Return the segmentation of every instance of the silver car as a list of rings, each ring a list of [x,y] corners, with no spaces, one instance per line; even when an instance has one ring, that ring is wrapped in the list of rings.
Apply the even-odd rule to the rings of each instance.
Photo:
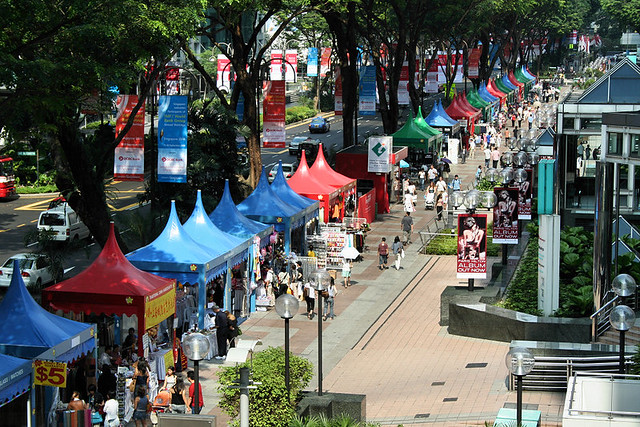
[[[13,256],[6,261],[0,268],[0,287],[7,287],[10,285],[13,272],[13,266],[14,260],[18,260],[21,273],[24,282],[27,287],[31,287],[40,288],[44,285],[57,279],[58,281],[62,279],[63,274],[62,270],[56,273],[50,263],[47,257],[41,254],[29,253],[21,253]]]

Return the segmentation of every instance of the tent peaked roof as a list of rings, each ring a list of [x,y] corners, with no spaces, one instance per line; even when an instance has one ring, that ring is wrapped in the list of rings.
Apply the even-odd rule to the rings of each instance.
[[[506,93],[501,91],[500,89],[496,87],[495,81],[493,79],[489,79],[489,80],[486,86],[488,92],[492,95],[498,98],[504,98],[508,95]]]
[[[238,210],[231,196],[229,183],[226,179],[223,194],[217,206],[208,216],[216,226],[225,232],[243,238],[249,238],[255,235],[265,235],[270,233],[272,226],[247,218]]]
[[[485,100],[489,102],[494,102],[499,100],[500,99],[489,92],[485,83],[486,82],[482,82],[479,89],[478,90],[479,95]]]
[[[180,222],[175,207],[175,201],[171,200],[171,205],[170,216],[164,229],[158,237],[151,243],[126,255],[130,261],[139,262],[158,262],[190,264],[205,264],[213,260],[215,257],[208,248],[203,247],[192,238],[183,227]]]
[[[443,117],[453,125],[458,124],[458,121],[450,117],[445,110],[443,106],[442,101],[440,98],[437,102],[438,108],[438,114]]]
[[[279,161],[278,169],[274,180],[271,184],[271,188],[286,202],[297,208],[305,208],[317,202],[309,198],[300,195],[293,190],[288,184],[283,172],[282,165],[282,161]]]
[[[463,92],[459,95],[458,99],[458,103],[464,110],[474,114],[479,112],[480,110],[481,109],[475,107],[468,102],[467,96],[465,92]]]
[[[524,83],[519,81],[516,77],[512,69],[507,75],[508,77],[508,79],[514,86],[519,87],[523,87],[524,85]]]
[[[197,195],[194,209],[190,217],[183,225],[184,229],[192,238],[202,242],[207,242],[206,246],[209,248],[214,256],[221,255],[233,249],[242,244],[244,240],[235,236],[226,233],[219,229],[210,219],[207,215],[203,205],[202,199],[201,190],[197,190]]]
[[[421,130],[415,122],[413,118],[413,114],[410,109],[410,116],[401,129],[392,134],[394,140],[394,144],[402,145],[409,144],[424,144],[436,137]]]
[[[616,64],[606,73],[602,76],[585,91],[576,102],[579,104],[640,104],[640,68],[627,58],[624,58]]]
[[[325,182],[331,186],[338,188],[346,186],[353,187],[355,184],[356,180],[348,177],[333,170],[326,160],[323,153],[322,144],[319,145],[318,154],[310,170],[310,171],[320,182]]]
[[[144,296],[150,294],[174,281],[173,279],[166,279],[139,269],[132,265],[122,252],[115,236],[113,223],[111,223],[108,238],[101,252],[91,265],[75,276],[47,288],[44,293],[52,292],[77,293],[112,295],[133,295]]]
[[[443,116],[444,115],[439,114],[438,107],[438,102],[434,103],[431,111],[425,120],[430,126],[443,127],[447,127],[452,126],[452,123]],[[458,122],[453,121],[456,123]]]
[[[263,167],[258,184],[252,193],[242,202],[237,205],[238,210],[245,215],[269,217],[291,217],[298,213],[299,209],[293,207],[285,202],[270,188],[264,167]]]
[[[338,190],[325,182],[320,182],[311,172],[307,164],[305,150],[302,150],[300,164],[293,176],[287,182],[290,187],[298,194],[319,195],[329,195],[329,198],[336,197]]]
[[[0,339],[0,352],[12,356],[27,358],[33,358],[88,329],[90,325],[78,322],[61,317],[49,312],[40,306],[32,297],[27,290],[21,275],[18,262],[14,261],[11,283],[0,305],[0,323],[6,326]]]
[[[441,134],[442,133],[433,128],[427,123],[423,117],[421,109],[421,105],[418,108],[418,113],[414,121],[420,130],[421,130],[430,135],[436,136]]]

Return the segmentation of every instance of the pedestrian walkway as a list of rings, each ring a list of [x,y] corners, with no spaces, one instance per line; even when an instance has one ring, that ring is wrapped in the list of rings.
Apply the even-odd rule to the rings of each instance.
[[[446,327],[440,326],[440,293],[448,286],[466,286],[467,282],[456,278],[456,256],[429,256],[420,254],[417,232],[435,216],[435,211],[426,211],[421,203],[423,194],[419,191],[417,211],[413,215],[415,223],[414,244],[407,246],[401,270],[390,269],[382,271],[378,269],[376,247],[383,235],[391,243],[395,235],[401,236],[402,205],[393,205],[389,214],[379,215],[367,237],[368,251],[352,270],[352,287],[345,289],[341,285],[335,303],[336,319],[323,322],[323,388],[325,392],[365,394],[367,421],[384,425],[483,425],[487,421],[491,426],[500,407],[515,407],[516,394],[507,390],[507,370],[504,360],[510,346],[506,343],[449,335]],[[260,339],[263,347],[284,345],[284,323],[273,309],[265,312],[252,313],[250,318],[242,324],[243,339]],[[299,312],[291,321],[291,351],[317,365],[317,319],[308,320],[302,303]],[[528,392],[524,392],[524,403],[542,412],[542,426],[560,425],[564,393]],[[205,403],[204,412],[218,415],[218,425],[227,425],[228,417],[217,408],[216,373],[221,366],[230,365],[215,361],[201,363]],[[477,166],[485,161],[477,156],[464,164],[452,165],[451,176],[456,173],[461,177],[464,189],[473,181]],[[488,286],[488,280],[475,280],[475,287]],[[314,375],[308,390],[317,390],[317,379]]]

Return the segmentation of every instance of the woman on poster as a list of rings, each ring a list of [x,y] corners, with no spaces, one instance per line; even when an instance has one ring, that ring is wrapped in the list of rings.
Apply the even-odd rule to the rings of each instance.
[[[473,260],[484,259],[486,258],[484,237],[485,237],[485,231],[477,224],[476,220],[473,216],[469,216],[464,219],[464,228],[461,235],[459,237],[459,245],[460,247],[458,253],[460,258],[466,260]]]
[[[498,215],[496,219],[495,218],[495,223],[501,227],[511,227],[517,219],[517,205],[516,201],[512,199],[510,194],[508,190],[505,189],[500,191],[498,198],[498,209],[497,211]]]

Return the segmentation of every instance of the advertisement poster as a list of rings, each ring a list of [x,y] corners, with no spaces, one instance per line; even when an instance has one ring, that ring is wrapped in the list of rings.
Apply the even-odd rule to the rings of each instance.
[[[342,115],[343,111],[342,98],[342,81],[341,77],[340,68],[336,66],[335,77],[335,86],[334,101],[335,99],[334,106],[334,111],[335,115]]]
[[[408,85],[409,85],[409,77],[408,62],[404,61],[403,63],[399,80],[397,93],[398,99],[398,105],[408,105],[410,101]]]
[[[479,68],[481,52],[481,48],[474,48],[469,52],[468,67],[468,78],[479,78]]]
[[[486,241],[487,215],[471,214],[460,214],[458,217],[458,234],[457,278],[468,279],[485,279],[487,270],[486,249]]]
[[[494,187],[497,202],[493,209],[493,237],[492,242],[498,244],[518,244],[518,196],[519,188],[515,187]]]
[[[283,80],[283,76],[284,72],[283,67],[283,54],[282,50],[271,50],[270,77],[272,81],[276,81]]]
[[[44,360],[34,360],[32,363],[34,371],[34,385],[59,387],[63,388],[66,387],[67,379],[67,364],[68,363]]]
[[[144,131],[145,113],[144,102],[136,115],[132,126],[116,148],[114,155],[114,179],[122,181],[144,181]],[[118,95],[116,103],[117,112],[116,127],[116,137],[121,133],[128,121],[134,106],[138,103],[138,99],[137,95]]]
[[[231,64],[229,59],[223,54],[218,54],[217,61],[217,86],[219,89],[226,88],[230,92],[230,78]]]
[[[180,90],[179,85],[180,72],[179,68],[166,68],[165,74],[166,86],[166,95],[178,95]]]
[[[320,75],[321,77],[325,77],[330,68],[331,48],[322,48],[321,55],[320,71]]]
[[[268,148],[284,148],[286,136],[285,125],[285,83],[283,80],[266,82],[267,86],[265,92],[263,104],[263,147]]]
[[[524,170],[527,172],[527,180],[519,184],[518,185],[519,189],[518,196],[518,219],[522,220],[526,219],[527,220],[531,220],[532,202],[533,172],[534,169],[528,168]]]
[[[286,61],[285,65],[286,69],[286,82],[293,82],[297,81],[297,50],[286,50],[285,57]]]
[[[188,100],[187,96],[162,96],[159,98],[158,121],[158,160],[157,166],[158,182],[163,182],[182,183],[186,182],[187,166],[187,110]]]
[[[315,47],[308,48],[307,65],[307,76],[312,77],[318,77],[318,49]]]
[[[376,115],[376,66],[362,66],[360,73],[359,113],[362,115]]]
[[[464,79],[463,70],[464,72],[463,61],[463,57],[462,52],[456,54],[451,53],[451,69],[449,75],[453,73],[456,62],[458,66],[454,78],[454,83],[463,83]],[[448,56],[446,52],[439,52],[438,57],[439,65],[438,76],[438,80],[442,85],[447,81],[446,77],[447,63]]]
[[[393,141],[393,136],[372,136],[368,138],[368,172],[375,173],[387,173],[391,171],[391,164],[390,159],[392,151]]]

